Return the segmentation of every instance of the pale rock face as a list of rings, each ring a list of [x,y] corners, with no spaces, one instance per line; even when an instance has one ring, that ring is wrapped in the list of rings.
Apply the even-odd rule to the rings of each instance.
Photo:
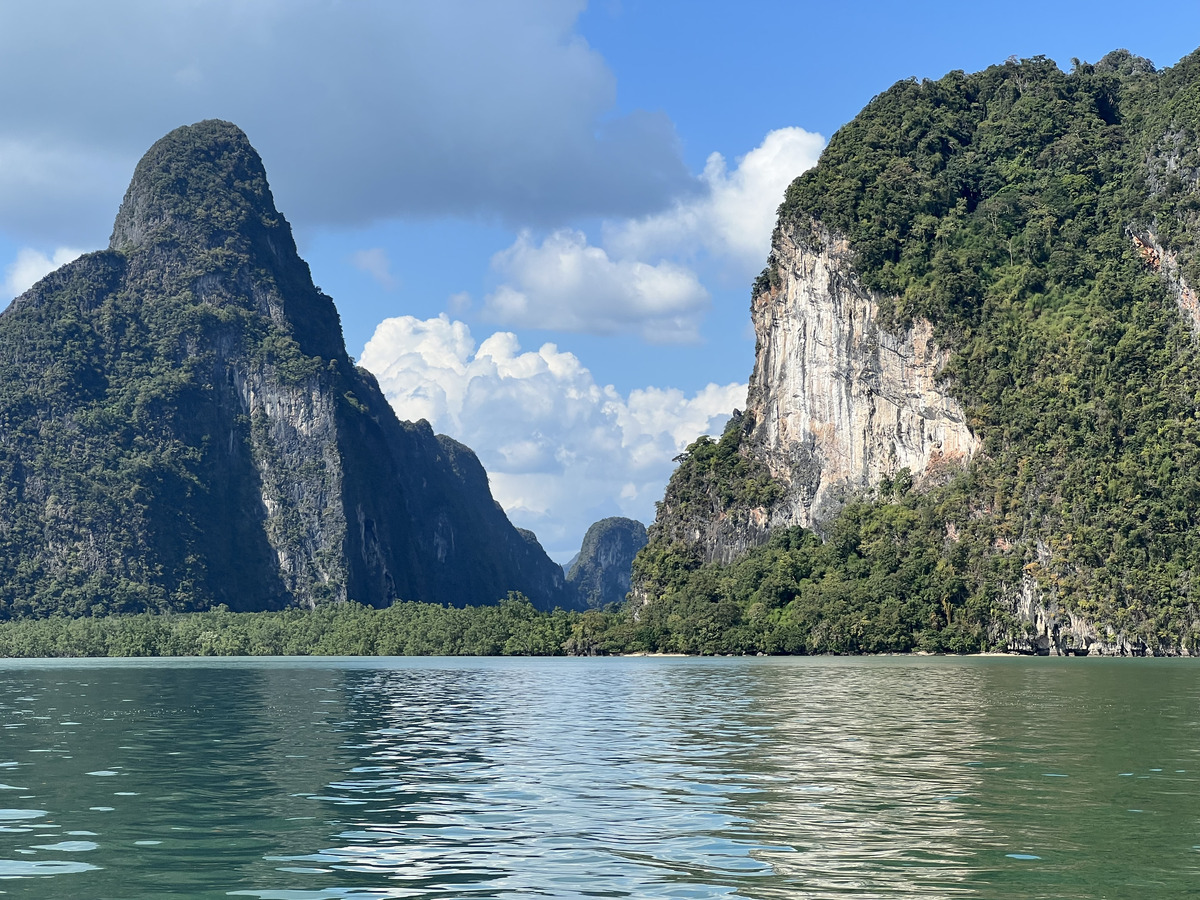
[[[267,537],[276,556],[282,581],[299,605],[311,608],[325,600],[347,600],[347,574],[342,552],[347,520],[342,500],[342,459],[338,447],[334,400],[314,376],[301,386],[279,384],[268,367],[256,366],[246,379],[235,377],[243,412],[250,420],[254,463],[259,476]],[[325,586],[325,594],[318,598],[311,589],[317,584]]]
[[[747,447],[787,488],[787,497],[770,511],[770,526],[810,525],[830,517],[848,493],[870,488],[907,467],[918,485],[946,468],[963,466],[977,450],[980,442],[967,426],[964,411],[938,381],[949,355],[934,344],[930,322],[918,319],[904,334],[894,334],[879,326],[879,305],[852,270],[852,251],[845,240],[814,223],[781,225],[774,236],[771,262],[779,278],[774,287],[755,295],[752,312],[758,342],[747,413],[753,424]]]
[[[1135,250],[1140,254],[1145,264],[1159,275],[1175,300],[1181,314],[1195,337],[1200,338],[1200,298],[1185,279],[1176,253],[1168,250],[1159,242],[1157,234],[1152,229],[1143,233],[1128,232]]]

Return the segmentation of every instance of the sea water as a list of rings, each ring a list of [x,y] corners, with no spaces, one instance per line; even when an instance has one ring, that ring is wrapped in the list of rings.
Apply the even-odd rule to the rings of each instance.
[[[364,659],[0,661],[0,895],[25,898],[249,897],[276,900],[454,897],[1069,898],[1200,896],[1200,664],[1185,660],[887,658],[789,659]]]

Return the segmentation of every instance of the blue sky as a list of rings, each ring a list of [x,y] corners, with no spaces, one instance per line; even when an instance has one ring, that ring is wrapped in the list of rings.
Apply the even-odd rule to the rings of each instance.
[[[175,126],[213,116],[241,124],[264,157],[280,209],[289,218],[316,280],[339,304],[349,351],[374,370],[401,416],[422,417],[476,449],[513,521],[537,531],[554,557],[568,559],[591,520],[616,513],[650,520],[678,450],[701,432],[716,430],[743,395],[755,348],[748,318],[749,283],[765,261],[771,214],[787,181],[815,159],[824,140],[897,79],[976,70],[1014,55],[1093,60],[1120,46],[1167,66],[1200,46],[1200,8],[1186,4],[1150,15],[1127,3],[914,4],[634,0],[404,3],[261,0],[257,3],[128,1],[103,4],[53,2],[0,8],[0,303],[71,253],[103,247],[133,165],[151,142]]]

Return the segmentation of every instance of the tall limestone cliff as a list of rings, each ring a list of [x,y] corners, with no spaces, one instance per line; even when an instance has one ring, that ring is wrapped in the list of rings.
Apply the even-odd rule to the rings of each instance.
[[[754,286],[751,312],[758,339],[748,406],[717,440],[701,437],[683,453],[634,570],[643,633],[673,635],[662,648],[726,652],[1013,649],[1028,652],[1200,653],[1200,317],[1194,288],[1200,275],[1200,51],[1161,71],[1124,50],[1093,64],[1076,61],[1069,73],[1042,57],[893,85],[833,136],[818,165],[793,181],[784,197],[767,267]],[[711,647],[687,644],[712,633]]]
[[[219,603],[241,611],[349,600],[380,606],[397,598],[462,604],[495,602],[511,590],[521,590],[543,609],[567,602],[562,573],[536,543],[515,530],[491,496],[486,474],[471,450],[420,423],[399,422],[369,372],[355,367],[347,355],[335,306],[314,284],[283,217],[276,211],[261,160],[241,131],[227,122],[207,121],[171,132],[152,147],[138,165],[115,222],[109,250],[86,255],[43,279],[0,316],[0,616],[202,608]]]
[[[746,446],[786,488],[786,494],[771,510],[770,525],[810,525],[833,516],[846,496],[868,490],[906,469],[919,484],[966,464],[980,444],[967,426],[963,407],[939,380],[950,354],[935,344],[931,322],[920,317],[903,330],[880,325],[880,305],[855,272],[849,241],[809,219],[783,221],[775,233],[767,273],[752,299],[751,313],[758,341],[746,416],[752,425]]]
[[[917,488],[944,480],[961,470],[981,446],[970,430],[962,404],[951,395],[941,377],[951,354],[937,346],[929,320],[919,318],[903,329],[881,322],[881,302],[857,275],[849,242],[810,217],[781,220],[774,233],[767,268],[755,285],[750,309],[757,342],[746,411],[734,414],[722,443],[737,451],[736,465],[745,470],[731,477],[703,474],[704,486],[694,485],[691,470],[705,466],[690,447],[686,467],[676,474],[659,509],[655,533],[696,546],[705,560],[727,563],[766,541],[773,530],[791,526],[818,527],[836,517],[846,499],[867,494],[885,481],[909,478]]]

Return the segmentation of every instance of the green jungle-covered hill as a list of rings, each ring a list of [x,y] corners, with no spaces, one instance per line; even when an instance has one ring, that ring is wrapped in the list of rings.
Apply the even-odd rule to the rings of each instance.
[[[753,404],[716,442],[705,437],[691,446],[674,477],[635,569],[635,626],[646,648],[717,652],[868,652],[917,649],[963,651],[1006,648],[1037,652],[1200,652],[1200,316],[1195,291],[1200,275],[1200,52],[1163,71],[1122,50],[1066,72],[1047,59],[1012,60],[971,75],[957,70],[936,81],[902,81],[880,95],[832,138],[818,165],[792,183],[780,208],[774,252],[753,290],[756,308],[789,289],[781,241],[798,234],[845,240],[853,259],[853,280],[873,297],[880,334],[905,335],[925,321],[946,358],[938,383],[961,407],[979,446],[966,464],[927,478],[907,469],[890,472],[842,498],[839,512],[803,528],[770,525],[792,487],[759,449]],[[729,562],[702,543],[701,535],[736,533],[748,543]],[[820,237],[809,237],[808,253],[823,252]]]
[[[109,249],[82,257],[40,281],[0,315],[0,617],[205,609],[222,603],[234,610],[278,609],[348,600],[379,607],[399,598],[456,605],[494,602],[519,590],[544,610],[569,603],[562,572],[531,536],[515,530],[491,496],[485,473],[472,451],[418,423],[399,422],[370,374],[348,359],[334,302],[315,287],[285,219],[276,211],[261,160],[241,131],[227,122],[209,121],[171,131],[140,161],[117,217]]]

